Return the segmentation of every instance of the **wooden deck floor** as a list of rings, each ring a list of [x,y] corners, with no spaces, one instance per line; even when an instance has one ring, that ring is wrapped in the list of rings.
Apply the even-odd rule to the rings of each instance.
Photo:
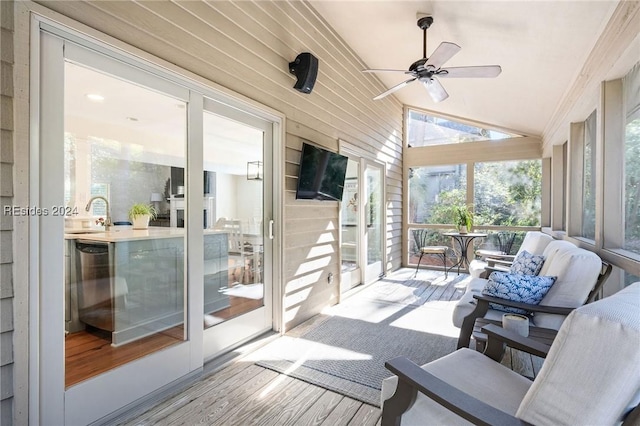
[[[344,425],[363,426],[380,424],[381,409],[322,388],[255,365],[252,361],[239,360],[228,367],[202,378],[182,392],[162,402],[141,415],[122,424],[131,425],[261,425],[322,425],[333,426]],[[405,280],[407,286],[419,288],[418,302],[458,300],[464,291],[456,284],[455,274],[450,274],[449,280],[437,279],[438,284],[429,284],[425,279],[433,280],[440,273],[432,271],[421,271],[416,280],[412,279],[412,271],[403,269],[386,278],[391,281]],[[515,356],[505,356],[504,364],[523,370],[526,375],[536,375],[535,362],[522,360]],[[312,319],[286,333],[294,336],[302,334],[315,326]],[[353,296],[353,299],[366,296],[366,290]],[[384,282],[373,285],[384,285]]]

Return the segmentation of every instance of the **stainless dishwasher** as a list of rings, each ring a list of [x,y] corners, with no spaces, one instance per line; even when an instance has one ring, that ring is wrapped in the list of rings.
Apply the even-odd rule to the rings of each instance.
[[[109,260],[109,243],[94,241],[77,240],[76,245],[76,255],[78,306],[79,318],[81,322],[105,331],[114,331],[113,316],[113,299],[111,281],[111,270]]]

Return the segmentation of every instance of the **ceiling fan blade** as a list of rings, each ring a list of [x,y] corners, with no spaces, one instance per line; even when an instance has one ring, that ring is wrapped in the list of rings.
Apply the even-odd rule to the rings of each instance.
[[[440,68],[443,64],[461,50],[461,47],[454,43],[446,42],[442,42],[436,49],[428,59],[424,66],[431,66],[436,69]]]
[[[433,78],[431,80],[425,81],[423,80],[422,82],[426,89],[429,93],[434,102],[437,103],[442,101],[449,97],[448,93],[437,79]]]
[[[385,69],[364,69],[366,70],[362,70],[362,72],[367,73],[387,72],[391,72],[408,74],[412,74],[412,72],[410,71],[405,70]]]
[[[501,67],[498,65],[490,65],[486,66],[475,66],[459,67],[443,68],[437,74],[439,78],[489,78],[497,77],[501,72]]]
[[[410,79],[405,81],[401,83],[396,85],[384,92],[380,94],[373,98],[373,100],[378,100],[404,87],[408,84],[416,80],[416,78],[412,78]]]

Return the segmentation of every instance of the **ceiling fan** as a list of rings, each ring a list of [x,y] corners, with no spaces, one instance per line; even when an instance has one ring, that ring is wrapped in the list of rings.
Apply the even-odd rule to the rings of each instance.
[[[500,65],[473,66],[441,68],[443,64],[457,53],[462,48],[454,43],[442,42],[428,59],[426,55],[427,30],[433,22],[433,16],[424,16],[417,20],[417,24],[423,31],[424,36],[423,47],[423,58],[416,61],[410,66],[408,71],[389,69],[367,69],[362,71],[367,73],[386,72],[394,72],[407,74],[413,77],[392,87],[372,99],[379,100],[417,80],[423,84],[435,103],[445,100],[449,95],[436,77],[443,78],[492,78],[498,76],[501,72]]]

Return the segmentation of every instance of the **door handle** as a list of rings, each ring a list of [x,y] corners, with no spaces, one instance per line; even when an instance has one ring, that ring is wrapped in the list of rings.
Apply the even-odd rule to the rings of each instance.
[[[273,230],[274,222],[273,220],[269,220],[268,235],[269,239],[273,240],[274,238]]]

